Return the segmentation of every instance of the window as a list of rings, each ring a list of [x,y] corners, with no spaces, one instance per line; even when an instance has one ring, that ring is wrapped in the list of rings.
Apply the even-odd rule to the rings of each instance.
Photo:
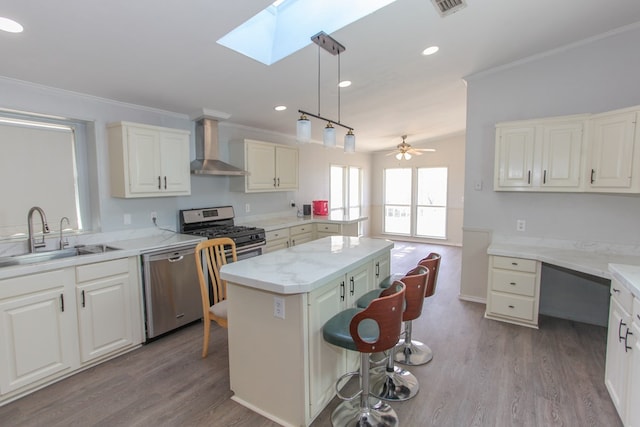
[[[330,179],[330,214],[342,217],[348,214],[349,217],[359,217],[362,212],[361,208],[362,204],[362,172],[361,168],[348,166],[331,166]]]
[[[445,166],[436,168],[418,168],[414,170],[410,168],[392,168],[384,170],[384,221],[383,228],[385,233],[417,237],[446,238],[447,196],[447,188],[448,170]]]
[[[0,150],[3,154],[0,158],[0,180],[4,183],[0,192],[4,207],[0,216],[0,238],[23,237],[27,232],[27,213],[32,206],[39,206],[44,210],[51,232],[58,232],[62,217],[68,217],[70,224],[62,227],[81,230],[89,217],[88,179],[79,179],[87,176],[85,139],[86,139],[85,123],[28,116],[20,114],[2,113],[0,117]],[[40,232],[39,218],[36,214],[34,221],[34,232]]]

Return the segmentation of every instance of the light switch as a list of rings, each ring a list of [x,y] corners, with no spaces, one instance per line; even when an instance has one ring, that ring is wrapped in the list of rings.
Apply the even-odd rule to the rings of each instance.
[[[285,303],[284,298],[280,297],[274,297],[274,317],[285,319]]]

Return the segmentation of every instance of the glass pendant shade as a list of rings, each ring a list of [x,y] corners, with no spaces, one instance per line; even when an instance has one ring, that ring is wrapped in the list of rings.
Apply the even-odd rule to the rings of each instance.
[[[406,153],[404,155],[406,160],[410,160],[412,156],[410,155],[412,154]]]
[[[401,160],[403,157],[403,153],[397,153],[395,157],[396,157],[397,160]]]
[[[311,123],[309,119],[308,119],[306,115],[302,114],[300,118],[297,122],[296,131],[296,138],[299,143],[309,143],[311,139]]]
[[[335,147],[336,145],[336,138],[335,129],[329,121],[324,129],[323,138],[323,142],[325,147]]]
[[[349,153],[354,153],[355,151],[355,135],[354,135],[352,130],[350,128],[344,138],[344,152]]]

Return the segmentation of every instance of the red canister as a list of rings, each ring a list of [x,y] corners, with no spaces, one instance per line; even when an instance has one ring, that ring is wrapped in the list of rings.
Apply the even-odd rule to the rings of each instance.
[[[313,214],[316,215],[324,216],[328,215],[328,201],[326,200],[315,200],[311,203],[313,203]]]

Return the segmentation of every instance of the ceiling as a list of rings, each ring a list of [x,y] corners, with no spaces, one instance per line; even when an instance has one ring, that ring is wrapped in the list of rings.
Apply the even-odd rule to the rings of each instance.
[[[0,76],[194,116],[202,108],[230,113],[229,122],[294,135],[298,108],[314,113],[318,111],[318,49],[314,43],[268,67],[217,44],[216,40],[270,4],[274,0],[164,0],[54,1],[22,0],[0,4],[0,15],[19,21],[25,28],[23,34],[0,33]],[[640,21],[640,0],[561,0],[467,0],[468,7],[442,19],[430,0],[398,0],[392,4],[332,34],[347,49],[340,57],[341,78],[354,81],[352,86],[341,90],[341,122],[355,128],[358,152],[392,149],[406,133],[409,144],[465,132],[466,90],[463,77],[589,38]],[[321,115],[337,120],[337,58],[321,51]],[[320,141],[323,122],[312,120],[313,138]],[[441,51],[429,57],[421,55],[422,49],[437,44]],[[286,112],[274,112],[275,105],[287,105]]]

